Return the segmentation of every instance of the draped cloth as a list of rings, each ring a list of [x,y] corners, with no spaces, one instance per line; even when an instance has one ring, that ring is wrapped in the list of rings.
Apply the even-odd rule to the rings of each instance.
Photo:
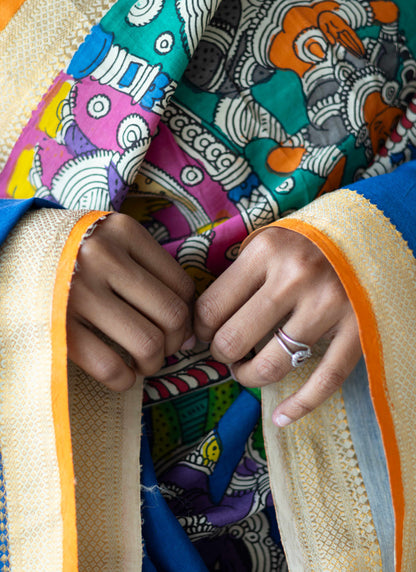
[[[65,316],[66,301],[75,258],[82,235],[101,214],[46,209],[27,214],[2,246],[2,304],[1,308],[2,354],[2,411],[3,541],[3,569],[26,570],[30,569],[77,570],[77,552],[81,553],[84,569],[94,569],[104,561],[112,569],[139,569],[141,561],[139,479],[139,453],[141,393],[139,384],[124,395],[107,392],[74,367],[70,373],[69,390],[67,384]],[[77,494],[77,508],[75,504],[75,482]],[[77,512],[78,542],[75,519]]]
[[[279,434],[269,421],[276,398],[283,399],[303,383],[314,366],[313,361],[300,372],[290,374],[284,383],[264,390],[265,435],[271,468],[285,474],[286,480],[271,479],[276,499],[289,499],[278,518],[280,525],[287,519],[287,541],[290,545],[298,536],[294,530],[300,530],[304,545],[293,544],[293,567],[313,568],[316,561],[322,562],[322,569],[330,569],[334,550],[341,556],[339,564],[348,569],[380,569],[378,550],[383,554],[383,569],[413,569],[415,558],[412,528],[415,494],[411,427],[415,361],[413,348],[415,309],[415,247],[412,225],[415,218],[415,193],[411,182],[416,174],[414,164],[409,164],[388,175],[356,185],[356,191],[344,190],[315,203],[277,224],[300,232],[315,242],[331,262],[341,279],[356,312],[368,374],[369,390],[360,379],[349,378],[342,390],[316,411],[289,430]],[[390,485],[393,510],[395,547],[393,560],[393,535],[382,528],[392,519],[390,506],[381,499],[382,480]],[[331,538],[337,539],[334,544],[327,544],[326,539],[308,538],[310,518],[320,531],[331,529]],[[396,205],[385,203],[388,189],[404,189],[405,203],[399,198]],[[371,531],[369,505],[373,512],[372,516],[375,529]],[[383,451],[379,443],[383,442],[386,464],[384,469]],[[330,514],[338,515],[329,526]],[[370,395],[374,409],[369,407]],[[388,473],[388,479],[382,478],[384,472]],[[326,504],[331,495],[331,507]]]
[[[68,1],[27,0],[9,3],[0,20],[0,197],[0,462],[0,570],[184,570],[229,569],[285,570],[280,541],[290,570],[413,570],[416,560],[413,527],[416,495],[413,381],[416,373],[414,351],[416,214],[415,181],[416,136],[414,2],[367,1],[233,0]],[[314,348],[314,358],[273,386],[259,392],[243,390],[232,378],[228,368],[213,359],[206,344],[168,357],[162,370],[121,395],[108,391],[67,361],[65,329],[66,304],[78,249],[100,219],[113,210],[123,210],[140,221],[192,276],[199,294],[237,257],[241,244],[272,223],[306,235],[323,251],[340,277],[357,315],[364,357],[340,391],[304,419],[282,430],[271,424],[274,405],[302,384],[325,353],[324,343]]]

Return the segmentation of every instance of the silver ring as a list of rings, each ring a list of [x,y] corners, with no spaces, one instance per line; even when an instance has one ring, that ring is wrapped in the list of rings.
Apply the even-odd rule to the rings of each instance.
[[[285,334],[280,327],[277,332],[273,332],[275,337],[281,346],[291,357],[291,361],[293,368],[301,366],[304,362],[312,356],[311,347],[306,344],[297,341],[291,338]],[[297,351],[292,351],[290,347],[286,344],[288,343],[299,348]]]

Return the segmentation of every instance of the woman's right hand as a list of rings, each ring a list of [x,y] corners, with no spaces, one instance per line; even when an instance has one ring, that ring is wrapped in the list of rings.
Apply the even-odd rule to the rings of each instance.
[[[111,389],[119,391],[125,390],[133,385],[137,374],[153,375],[162,367],[165,357],[181,349],[190,349],[194,341],[191,316],[194,288],[192,280],[174,259],[150,235],[138,222],[126,215],[114,213],[98,223],[92,234],[84,240],[77,257],[77,268],[72,281],[69,298],[67,316],[68,357],[98,381]],[[128,366],[120,355],[96,334],[100,331],[128,352],[133,361],[133,367]]]

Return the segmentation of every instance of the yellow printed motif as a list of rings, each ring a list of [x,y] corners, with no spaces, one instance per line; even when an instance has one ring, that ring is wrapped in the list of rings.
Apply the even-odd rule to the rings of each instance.
[[[50,101],[43,113],[38,124],[39,129],[45,133],[51,138],[55,138],[60,129],[61,117],[61,107],[63,102],[69,93],[72,85],[68,82],[65,82],[61,85],[56,86],[56,90],[50,94]]]
[[[7,194],[16,199],[24,199],[32,197],[35,193],[35,188],[31,183],[29,177],[30,171],[32,167],[35,153],[34,148],[28,149],[22,151],[17,161],[7,187]]]
[[[202,448],[203,464],[207,465],[211,462],[217,462],[220,456],[221,448],[219,443],[215,434],[211,434],[208,439],[204,443]]]

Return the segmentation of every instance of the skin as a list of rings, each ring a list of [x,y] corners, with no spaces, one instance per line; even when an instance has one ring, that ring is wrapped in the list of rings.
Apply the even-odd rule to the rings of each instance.
[[[319,366],[300,390],[279,404],[273,415],[273,421],[279,426],[284,426],[302,417],[319,405],[341,386],[358,361],[361,351],[357,325],[354,313],[337,275],[317,247],[303,236],[287,229],[269,228],[254,237],[238,258],[198,299],[193,310],[194,285],[189,277],[172,257],[156,243],[142,226],[126,215],[113,214],[104,220],[82,246],[78,258],[78,268],[71,287],[68,309],[68,354],[71,359],[96,379],[113,390],[125,390],[132,386],[137,374],[152,375],[159,371],[165,357],[183,348],[190,349],[195,341],[194,332],[199,339],[210,343],[212,355],[218,361],[230,364],[235,378],[246,387],[261,387],[281,380],[292,368],[290,358],[274,337],[250,360],[243,358],[284,319],[284,333],[311,346],[326,335],[332,340]],[[129,353],[133,360],[129,365],[96,334],[98,329]]]
[[[222,362],[230,364],[235,377],[240,383],[248,387],[261,387],[282,380],[292,367],[290,357],[274,337],[250,360],[242,359],[284,319],[284,332],[292,338],[312,346],[322,337],[327,336],[332,340],[324,357],[315,371],[301,389],[278,405],[273,415],[274,424],[284,426],[302,417],[319,405],[340,387],[357,363],[361,353],[357,322],[351,306],[343,288],[334,270],[320,251],[313,243],[301,235],[286,229],[274,227],[265,230],[252,240],[231,267],[224,272],[196,302],[195,313],[195,331],[198,338],[210,342],[213,357]]]
[[[143,227],[129,216],[121,214],[112,214],[99,224],[91,236],[81,246],[77,260],[78,268],[71,285],[67,317],[68,357],[93,377],[111,389],[121,391],[130,388],[134,383],[137,375],[153,375],[160,369],[166,356],[193,345],[191,318],[194,287],[192,280],[179,265],[150,235]],[[98,329],[129,353],[133,363],[127,364],[114,349],[97,336]]]

